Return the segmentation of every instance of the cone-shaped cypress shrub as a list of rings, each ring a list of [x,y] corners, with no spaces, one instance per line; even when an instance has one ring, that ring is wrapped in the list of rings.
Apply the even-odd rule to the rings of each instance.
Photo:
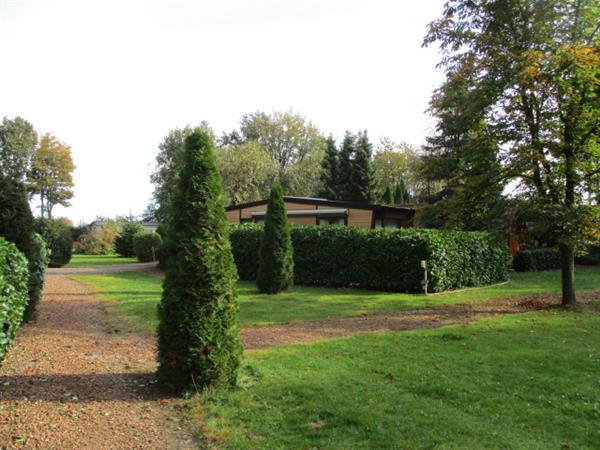
[[[266,215],[263,237],[261,242],[257,283],[259,291],[263,293],[273,294],[285,290],[293,284],[293,251],[289,225],[281,186],[276,182],[272,188]]]
[[[163,293],[159,309],[158,344],[157,358],[159,363],[157,378],[162,385],[181,391],[190,387],[201,388],[236,383],[241,354],[241,346],[239,336],[238,309],[235,288],[237,274],[231,250],[220,178],[215,159],[212,141],[207,132],[197,129],[185,141],[184,166],[181,173],[177,194],[174,199],[174,214],[168,230],[172,250],[163,286]]]

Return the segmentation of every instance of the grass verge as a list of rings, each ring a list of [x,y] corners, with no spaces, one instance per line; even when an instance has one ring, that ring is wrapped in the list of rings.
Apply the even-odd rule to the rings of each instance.
[[[513,273],[507,284],[439,294],[429,296],[347,289],[338,289],[296,286],[287,292],[274,295],[262,295],[257,292],[253,282],[239,282],[238,287],[241,325],[259,325],[330,318],[396,311],[407,309],[508,297],[560,292],[560,271]],[[160,300],[162,278],[143,272],[121,272],[123,273],[74,275],[74,279],[84,282],[115,303],[108,308],[137,331],[154,331],[157,325],[156,306]],[[599,289],[600,285],[600,268],[586,268],[577,270],[577,290]]]
[[[138,263],[137,259],[134,257],[129,258],[127,257],[122,257],[116,254],[102,255],[88,255],[74,254],[70,262],[64,267],[71,268],[89,267],[109,265],[121,264]]]
[[[374,334],[246,353],[238,388],[202,394],[188,400],[188,418],[200,426],[204,434],[216,447],[237,449],[254,448],[402,449],[447,448],[476,449],[487,448],[526,449],[593,449],[600,441],[600,304],[591,302],[576,312],[557,309],[511,316],[498,316],[467,325],[409,332]]]

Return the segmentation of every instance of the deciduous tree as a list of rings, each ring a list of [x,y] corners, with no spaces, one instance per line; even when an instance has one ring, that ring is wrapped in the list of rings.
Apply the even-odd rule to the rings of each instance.
[[[31,159],[34,153],[37,143],[37,135],[31,123],[20,117],[16,117],[12,120],[4,116],[0,129],[0,174],[18,182],[24,182],[30,169]]]
[[[40,199],[40,209],[41,217],[52,218],[52,209],[56,205],[70,206],[69,200],[74,196],[72,174],[75,167],[71,155],[70,147],[60,141],[49,133],[43,135],[37,148],[32,158],[31,171],[28,178],[30,190],[33,196],[38,195]]]
[[[600,152],[598,137],[600,118],[599,99],[600,57],[598,46],[600,11],[596,0],[505,0],[487,1],[451,0],[446,2],[441,18],[431,23],[424,44],[438,43],[443,55],[440,65],[446,70],[446,81],[434,94],[432,106],[438,119],[438,136],[450,140],[455,136],[466,136],[479,130],[483,120],[496,144],[496,150],[506,179],[518,183],[541,222],[550,224],[560,246],[562,261],[563,305],[575,304],[574,271],[574,255],[578,245],[598,226],[597,214],[588,201],[599,194]]]

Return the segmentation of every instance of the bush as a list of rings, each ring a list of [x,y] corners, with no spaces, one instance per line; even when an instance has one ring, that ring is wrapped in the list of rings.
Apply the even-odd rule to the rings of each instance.
[[[281,186],[277,183],[272,188],[271,195],[268,203],[264,231],[262,237],[259,255],[259,266],[257,278],[257,285],[260,292],[271,294],[286,290],[293,282],[293,252],[289,226]]]
[[[144,233],[143,225],[133,222],[126,222],[122,227],[115,239],[114,246],[116,253],[124,257],[132,257],[136,255],[134,248],[134,237],[138,234]]]
[[[0,177],[0,235],[16,245],[19,250],[29,259],[32,251],[33,241],[33,217],[29,205],[26,192],[23,186],[5,177]]]
[[[161,236],[157,233],[153,232],[151,233],[144,233],[136,234],[133,239],[133,246],[135,255],[140,262],[145,262],[156,261],[162,242]]]
[[[21,323],[28,299],[28,281],[29,277],[26,257],[19,251],[15,245],[0,237],[0,363],[3,361],[9,346],[14,338],[17,329]]]
[[[485,232],[472,232],[429,230],[409,228],[397,230],[331,226],[292,227],[291,234],[294,251],[294,282],[298,284],[327,286],[350,287],[402,292],[422,292],[421,281],[424,275],[419,262],[427,259],[430,293],[470,286],[478,286],[506,280],[508,276],[508,254],[505,242]],[[254,224],[231,225],[231,239],[234,255],[240,278],[248,280],[256,279],[257,273],[258,246],[262,233],[262,226]]]
[[[165,224],[161,224],[157,227],[156,232],[161,236],[162,244],[159,249],[157,253],[158,265],[157,267],[162,270],[166,270],[167,266],[167,262],[169,253],[169,245],[167,228]]]
[[[560,253],[558,250],[550,248],[540,248],[542,249],[524,250],[520,251],[513,257],[513,268],[517,271],[521,272],[534,271],[539,271],[561,269],[561,260]]]
[[[117,233],[117,226],[115,222],[111,220],[106,220],[100,226],[88,227],[87,231],[80,235],[74,246],[75,253],[93,255],[104,255],[114,253],[114,243]]]
[[[238,311],[235,288],[237,276],[230,245],[221,182],[215,159],[212,140],[206,132],[196,129],[185,141],[184,163],[173,205],[174,214],[168,228],[170,246],[168,264],[159,311],[158,344],[157,358],[158,362],[157,380],[163,385],[180,391],[190,387],[201,388],[228,384],[235,385],[242,351],[239,336]]]
[[[37,218],[35,224],[35,229],[44,239],[49,251],[49,267],[61,267],[69,263],[72,257],[73,245],[73,241],[71,231],[71,227],[66,223],[65,219],[47,219]]]
[[[24,316],[24,321],[30,321],[35,319],[37,305],[42,294],[44,283],[45,270],[48,265],[48,257],[46,244],[41,235],[34,233],[33,239],[32,253],[28,262],[29,276],[28,288],[29,298]]]

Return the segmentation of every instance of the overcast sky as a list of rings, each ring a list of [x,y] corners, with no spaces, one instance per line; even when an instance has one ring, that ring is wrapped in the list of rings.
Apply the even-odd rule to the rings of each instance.
[[[367,129],[375,143],[383,136],[421,146],[434,124],[425,112],[431,92],[442,80],[441,72],[434,68],[439,56],[434,48],[420,48],[427,24],[441,14],[442,0],[407,1],[389,0],[282,0],[54,1],[0,0],[0,116],[21,116],[30,121],[39,133],[51,132],[71,147],[75,165],[75,196],[69,209],[57,207],[54,214],[68,217],[75,222],[92,220],[96,215],[141,214],[153,192],[149,177],[158,145],[169,129],[208,120],[218,134],[236,127],[243,113],[292,109],[314,122],[325,133],[340,137],[345,130]]]

